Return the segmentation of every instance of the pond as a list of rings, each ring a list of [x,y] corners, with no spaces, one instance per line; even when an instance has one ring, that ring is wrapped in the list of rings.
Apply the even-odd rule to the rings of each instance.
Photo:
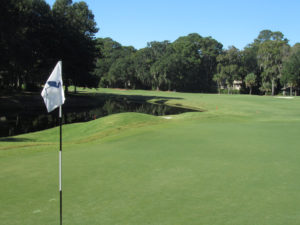
[[[196,110],[178,107],[173,107],[161,104],[153,104],[145,102],[136,102],[128,100],[123,100],[109,99],[104,101],[97,107],[93,108],[76,110],[72,109],[64,108],[63,119],[63,124],[88,121],[112,114],[124,112],[133,112],[144,113],[158,116],[178,114],[186,112],[195,112]],[[0,137],[11,136],[30,132],[42,130],[54,127],[58,125],[58,108],[52,112],[48,114],[43,110],[29,110],[12,113],[8,113],[4,115],[0,115]]]

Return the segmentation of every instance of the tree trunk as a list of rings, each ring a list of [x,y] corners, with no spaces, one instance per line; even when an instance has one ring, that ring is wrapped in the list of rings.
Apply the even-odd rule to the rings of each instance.
[[[275,92],[275,81],[276,80],[272,79],[272,96],[274,96]]]
[[[252,87],[250,87],[250,95],[252,95]]]
[[[22,89],[20,87],[20,77],[18,75],[16,83],[16,89],[18,90]]]
[[[290,96],[292,96],[292,85],[290,88]]]
[[[18,89],[18,85],[19,75],[16,75],[16,76],[13,82],[13,86],[16,91]]]
[[[23,83],[23,79],[19,77],[18,78],[18,90],[22,90]]]

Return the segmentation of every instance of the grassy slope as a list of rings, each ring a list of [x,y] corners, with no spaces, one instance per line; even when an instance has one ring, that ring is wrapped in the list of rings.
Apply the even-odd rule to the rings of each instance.
[[[86,123],[81,123],[64,126],[63,173],[64,209],[64,224],[80,225],[85,224],[154,224],[213,224],[228,225],[241,224],[245,225],[262,224],[300,224],[300,196],[299,192],[300,160],[298,131],[300,126],[300,98],[288,100],[269,97],[189,94],[139,91],[123,91],[102,89],[101,92],[131,95],[143,95],[172,98],[166,104],[180,104],[207,110],[201,113],[188,113],[174,116],[169,120],[159,117],[134,113],[117,114]],[[46,131],[16,136],[14,142],[0,141],[0,224],[10,225],[19,224],[58,224],[58,164],[57,142],[59,129],[55,128]]]

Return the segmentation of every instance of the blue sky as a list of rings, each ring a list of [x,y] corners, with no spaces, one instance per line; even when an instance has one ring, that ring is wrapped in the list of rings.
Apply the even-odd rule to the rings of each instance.
[[[145,47],[147,42],[168,40],[172,42],[181,36],[184,36],[190,33],[197,33],[204,37],[210,36],[223,44],[224,48],[233,45],[240,49],[242,49],[256,38],[261,30],[265,29],[269,29],[273,31],[281,31],[290,41],[291,46],[300,41],[300,0],[207,0],[108,0],[85,0],[91,10],[93,11],[97,25],[100,29],[96,36],[99,37],[110,37],[123,45],[129,46],[130,45],[138,49]],[[55,0],[45,0],[52,6]]]

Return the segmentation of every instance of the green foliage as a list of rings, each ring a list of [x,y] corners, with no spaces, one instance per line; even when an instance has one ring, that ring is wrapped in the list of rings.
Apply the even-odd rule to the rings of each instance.
[[[217,59],[218,64],[217,67],[218,75],[219,73],[223,79],[224,77],[228,92],[229,94],[235,80],[241,80],[242,64],[241,65],[242,61],[241,55],[239,50],[233,46],[232,46],[227,50],[223,51],[223,53],[218,56]]]
[[[214,74],[213,78],[213,82],[214,81],[217,83],[219,94],[221,93],[221,86],[222,88],[225,84],[226,79],[226,75],[223,73],[216,73],[218,74]]]
[[[267,32],[266,38],[263,38],[259,46],[258,54],[257,56],[259,65],[263,70],[262,76],[263,82],[271,82],[272,86],[272,95],[276,94],[275,93],[275,88],[277,85],[277,79],[281,76],[282,65],[284,57],[288,55],[289,50],[289,46],[287,45],[287,41],[284,37],[280,32]]]
[[[294,87],[299,88],[300,84],[300,48],[294,47],[293,46],[292,52],[288,59],[283,63],[282,75],[280,79],[281,83],[286,86],[292,88]]]
[[[133,88],[136,84],[134,75],[135,73],[133,65],[134,61],[133,57],[136,50],[132,47],[125,47],[110,38],[98,38],[95,40],[99,57],[97,58],[96,67],[93,73],[100,79],[100,84],[99,82],[100,87],[106,87]]]
[[[263,43],[267,41],[283,41],[287,43],[288,41],[284,36],[282,32],[278,31],[274,32],[270,30],[262,30],[259,34],[257,38],[254,42],[259,44]]]
[[[261,91],[265,93],[265,95],[269,94],[272,90],[272,84],[269,82],[263,82],[260,88],[260,92]]]
[[[127,88],[135,88],[135,83],[136,85],[135,79],[134,72],[135,74],[134,66],[134,62],[131,55],[126,56],[128,57],[119,58],[111,67],[108,73],[108,80],[110,85],[116,85],[116,87],[129,89]]]
[[[207,92],[214,90],[214,85],[212,77],[216,69],[216,57],[221,51],[222,45],[210,37],[204,38],[197,34],[190,34],[187,36],[181,37],[172,43],[168,41],[159,42],[155,41],[148,43],[146,48],[130,52],[130,57],[133,62],[134,69],[130,69],[130,76],[135,83],[132,87],[138,88],[160,90],[198,91]],[[95,72],[101,79],[101,85],[111,87],[125,87],[122,83],[118,83],[127,72],[123,69],[119,59],[129,57],[125,52],[126,47],[121,46],[117,43],[111,44],[115,42],[110,39],[99,39],[97,41],[101,54],[98,60]],[[113,68],[114,73],[110,73],[110,68]]]
[[[149,73],[151,82],[151,85],[152,89],[160,90],[165,83],[167,83],[166,74],[165,69],[162,62],[162,58],[165,54],[168,48],[169,43],[168,41],[158,42],[154,41],[156,42],[151,42],[147,44],[147,48],[149,49],[148,61],[150,62],[150,69]]]
[[[57,0],[53,6],[53,16],[56,23],[55,26],[55,30],[58,41],[56,47],[57,55],[63,62],[63,68],[65,83],[66,86],[72,85],[76,86],[93,87],[97,87],[97,77],[91,74],[94,69],[94,62],[96,55],[95,43],[93,40],[94,35],[98,30],[95,22],[93,13],[89,10],[87,5],[85,2],[81,2],[72,4],[72,0]]]
[[[198,34],[194,33],[179,38],[172,43],[168,41],[158,42],[157,41],[149,42],[146,48],[131,52],[130,59],[134,62],[130,67],[130,74],[125,75],[126,69],[122,69],[122,65],[117,59],[127,57],[123,46],[116,42],[110,39],[97,39],[101,55],[98,59],[96,73],[101,79],[101,86],[106,87],[124,87],[124,81],[120,82],[125,76],[132,77],[132,81],[136,84],[131,86],[133,88],[159,90],[172,90],[194,92],[205,92],[216,91],[216,85],[219,89],[226,87],[228,93],[232,92],[233,81],[245,81],[248,74],[253,73],[256,75],[255,84],[246,83],[242,83],[241,88],[241,93],[249,92],[258,94],[265,93],[265,85],[261,83],[271,83],[271,90],[274,95],[276,87],[280,87],[279,78],[286,76],[282,72],[283,62],[290,60],[289,55],[291,54],[288,41],[281,32],[273,32],[269,30],[265,30],[260,32],[257,38],[242,51],[232,46],[222,51],[222,45],[210,37],[202,37]],[[112,66],[114,73],[108,73]]]

